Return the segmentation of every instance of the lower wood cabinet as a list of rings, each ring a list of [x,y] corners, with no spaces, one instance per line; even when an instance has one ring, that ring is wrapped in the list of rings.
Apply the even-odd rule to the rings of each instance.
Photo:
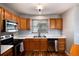
[[[43,39],[35,38],[36,39],[32,38],[34,39],[25,39],[24,42],[24,47],[25,53],[29,54],[33,52],[34,51],[47,51],[48,44],[47,43],[47,39]]]
[[[48,51],[48,39],[46,38],[41,38],[43,39],[37,38],[28,38],[24,40],[24,47],[25,53],[30,54],[31,54],[35,51]],[[65,51],[65,46],[66,48],[65,43],[66,42],[64,38],[60,39],[59,37],[57,45],[58,51],[58,52],[63,51],[61,52]]]
[[[12,48],[8,50],[1,55],[2,56],[13,56],[13,49]]]
[[[66,47],[66,42],[65,38],[62,38],[58,39],[58,49],[59,53],[61,50],[62,52],[65,51]]]
[[[47,51],[48,49],[48,40],[46,39],[40,39],[40,51]]]

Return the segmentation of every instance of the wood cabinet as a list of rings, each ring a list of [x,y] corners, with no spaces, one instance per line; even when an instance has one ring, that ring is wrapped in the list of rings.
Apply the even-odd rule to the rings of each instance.
[[[58,51],[60,52],[61,51],[65,51],[66,47],[66,43],[65,38],[61,38],[59,39],[58,40]]]
[[[62,24],[63,26],[62,22],[63,22],[62,18],[56,18],[56,29],[62,30],[63,27]]]
[[[48,41],[45,37],[45,39],[40,39],[40,51],[47,51],[48,47]]]
[[[1,31],[1,20],[2,8],[0,8],[0,33]]]
[[[24,30],[30,30],[30,19],[28,18],[20,18],[20,24],[21,28],[19,29]]]
[[[0,7],[0,30],[1,32],[3,28],[3,24],[4,16],[4,8]]]
[[[44,38],[39,39],[41,38],[28,38],[24,40],[24,44],[25,54],[30,55],[34,52],[49,51],[48,50],[48,49],[50,46],[48,44],[48,40],[50,39]],[[65,38],[58,38],[57,47],[58,52],[65,52],[66,47],[65,49],[66,46],[66,43]],[[52,44],[54,44],[53,42]],[[54,42],[55,42],[55,41],[54,40]],[[50,44],[50,43],[49,42],[49,44]],[[53,46],[52,45],[52,47],[53,47]],[[55,46],[54,47],[55,49]]]
[[[37,38],[28,39],[30,38],[24,40],[24,44],[25,54],[29,55],[30,54],[31,54],[35,51],[47,51],[48,45],[47,40],[48,39],[44,38],[43,39]]]
[[[22,18],[19,20],[21,20],[20,27],[21,25],[21,30],[26,30],[26,19]]]
[[[50,18],[50,29],[55,29],[56,27],[56,25],[55,18]]]
[[[30,18],[26,18],[26,30],[30,30]]]
[[[32,47],[33,47],[33,51],[40,51],[40,39],[33,39],[32,42],[33,42]]]
[[[63,24],[62,23],[62,18],[50,18],[50,29],[57,29],[62,30],[63,25],[62,27]]]
[[[19,30],[30,30],[30,18],[24,18],[16,15],[8,10],[4,8],[0,7],[0,31],[4,30],[3,29],[3,20],[10,20],[14,21],[18,23],[18,26],[17,26]]]
[[[12,13],[5,9],[4,13],[5,11],[4,18],[6,20],[12,20]]]
[[[12,48],[8,50],[1,55],[2,56],[13,56],[13,52]]]
[[[15,21],[16,21],[16,17],[17,17],[13,12],[12,14],[11,17],[12,15],[12,20]]]
[[[24,42],[24,48],[25,52],[30,50],[30,40],[29,39],[25,39]]]

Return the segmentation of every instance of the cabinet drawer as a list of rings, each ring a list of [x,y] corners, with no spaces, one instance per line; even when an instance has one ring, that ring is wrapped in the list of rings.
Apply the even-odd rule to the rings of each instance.
[[[64,45],[66,43],[62,42],[59,42],[58,45]]]
[[[64,40],[66,39],[60,39],[57,41],[62,42],[66,41]]]
[[[64,51],[66,49],[62,48],[59,48],[59,51]]]

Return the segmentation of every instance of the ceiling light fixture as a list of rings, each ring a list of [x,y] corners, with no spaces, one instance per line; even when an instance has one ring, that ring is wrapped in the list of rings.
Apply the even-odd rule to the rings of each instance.
[[[41,14],[42,13],[43,5],[39,4],[36,6],[36,8],[39,14]]]

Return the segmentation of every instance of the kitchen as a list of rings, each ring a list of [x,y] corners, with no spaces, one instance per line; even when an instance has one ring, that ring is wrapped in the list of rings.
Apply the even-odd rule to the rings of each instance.
[[[39,3],[35,4],[29,3],[15,3],[17,4],[13,3],[9,4],[10,3],[4,3],[0,4],[0,45],[1,51],[0,55],[3,56],[71,56],[69,55],[73,56],[76,55],[74,56],[79,56],[78,52],[77,54],[79,48],[78,33],[75,31],[78,31],[78,27],[75,25],[78,25],[78,20],[74,20],[78,18],[77,16],[79,13],[77,13],[79,9],[79,8],[78,4],[70,3],[61,3],[57,4],[59,3],[52,4],[54,3],[45,4]],[[73,46],[71,45],[76,45],[77,48],[78,46],[78,48],[75,53],[75,55],[73,52],[71,47]],[[52,9],[51,7],[52,5]]]

